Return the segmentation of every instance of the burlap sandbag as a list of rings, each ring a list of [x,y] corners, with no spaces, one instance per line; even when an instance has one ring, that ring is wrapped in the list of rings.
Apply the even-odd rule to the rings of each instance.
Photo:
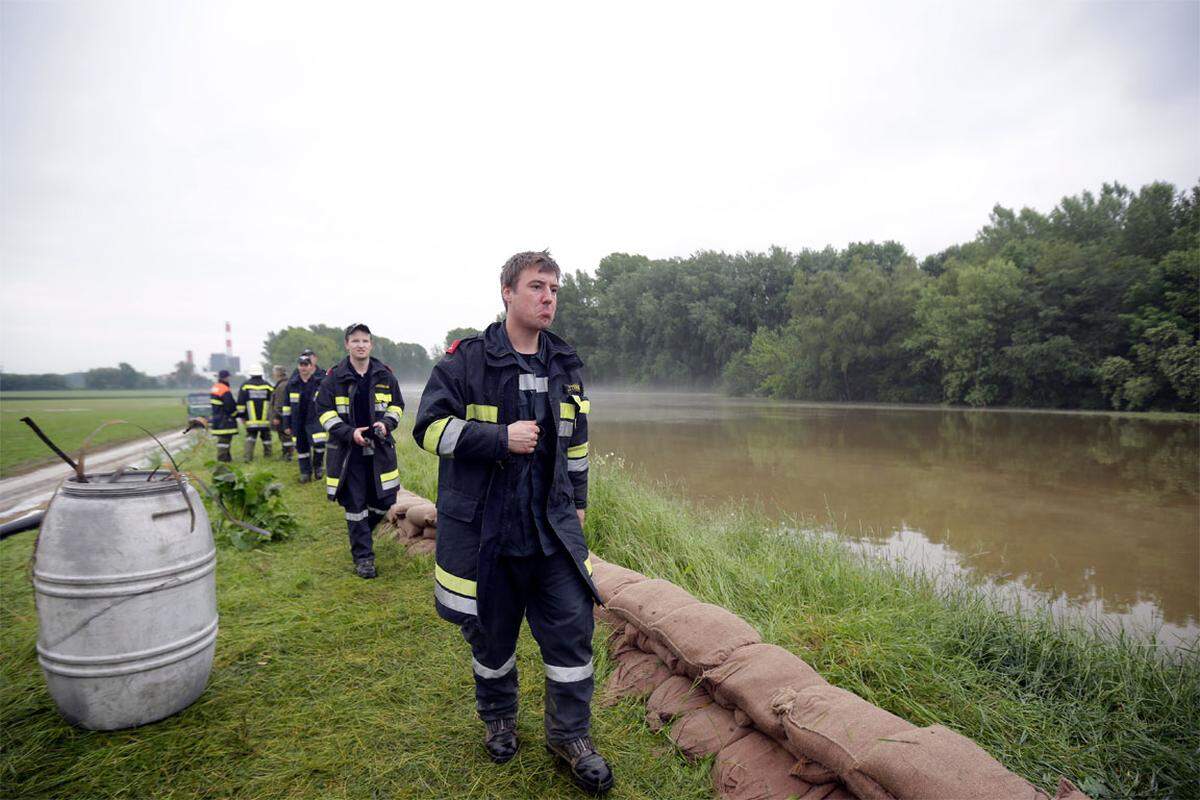
[[[616,614],[644,631],[650,631],[656,621],[683,606],[695,604],[699,602],[694,596],[669,581],[658,579],[648,579],[643,581],[627,584],[605,603]]]
[[[706,671],[702,677],[702,683],[712,694],[714,701],[728,708],[737,708],[746,714],[758,730],[782,742],[785,737],[783,727],[772,707],[772,700],[779,691],[787,689],[795,691],[811,686],[825,685],[826,681],[799,657],[777,645],[766,643],[753,643],[737,649],[721,665]]]
[[[389,515],[397,518],[406,515],[406,512],[412,507],[429,503],[427,499],[405,490],[397,493],[397,497],[390,508]]]
[[[592,555],[593,570],[592,579],[602,601],[607,604],[612,597],[623,588],[630,584],[646,580],[645,576],[639,573],[621,566],[604,561]]]
[[[611,657],[618,660],[625,654],[631,652],[643,652],[636,646],[636,637],[631,638],[622,623],[623,627],[612,635],[608,641],[609,650]]]
[[[676,718],[671,727],[669,737],[688,759],[697,759],[717,753],[726,746],[751,733],[751,729],[737,725],[733,718],[733,713],[712,702],[699,708],[683,713]]]
[[[660,618],[652,626],[649,632],[679,658],[679,667],[690,677],[699,678],[703,672],[723,664],[734,651],[749,644],[760,642],[761,638],[755,628],[731,612],[719,606],[706,603],[697,603],[683,606]]]
[[[604,705],[613,705],[621,699],[627,697],[644,698],[651,694],[660,684],[672,675],[666,666],[657,656],[637,650],[632,650],[621,655],[617,660],[617,667],[610,676],[605,686],[602,699]]]
[[[826,766],[806,757],[799,757],[790,772],[795,776],[809,783],[818,784],[836,782],[839,778],[833,770]]]
[[[645,652],[651,652],[658,656],[665,663],[672,673],[681,674],[681,670],[678,657],[667,648],[665,644],[656,640],[644,631],[639,630],[630,624],[628,625],[638,632],[633,640],[638,648]]]
[[[417,526],[422,528],[432,525],[436,525],[436,506],[430,502],[411,506],[406,513],[406,518]]]
[[[422,537],[429,540],[436,540],[437,536],[437,529],[436,525],[430,525],[422,529]]]
[[[1009,771],[972,740],[940,725],[892,733],[860,755],[857,760],[857,771],[871,779],[899,800],[951,796],[957,800],[1047,800],[1047,796],[1019,776]],[[858,781],[854,775],[847,775],[847,785],[858,794]]]
[[[406,539],[420,538],[422,534],[422,528],[416,525],[405,517],[398,520],[396,524],[396,529],[398,533],[398,538],[403,540]]]
[[[619,627],[623,628],[626,623],[605,606],[601,605],[594,605],[593,610],[593,614],[595,622],[604,624],[611,628]]]
[[[674,718],[689,711],[701,708],[712,703],[712,699],[705,690],[686,677],[675,674],[657,687],[647,701],[646,722],[652,730],[657,731]]]
[[[719,751],[712,767],[712,777],[718,795],[726,800],[784,800],[789,797],[804,800],[824,800],[838,787],[832,783],[813,785],[789,774],[794,759],[775,741],[757,732],[750,732]]]
[[[1092,800],[1066,778],[1060,778],[1059,782],[1054,800]]]
[[[436,546],[436,542],[429,539],[417,538],[408,540],[405,546],[406,552],[410,555],[429,554],[435,552]]]
[[[806,757],[830,767],[845,780],[847,773],[855,769],[856,761],[884,738],[917,730],[912,724],[868,702],[854,693],[829,685],[810,686],[794,693],[785,690],[776,695],[774,707],[782,713],[781,720],[786,736],[785,747],[798,757]]]

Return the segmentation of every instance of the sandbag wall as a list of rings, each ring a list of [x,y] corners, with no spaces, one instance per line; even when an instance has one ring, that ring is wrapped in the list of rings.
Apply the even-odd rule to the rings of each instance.
[[[712,774],[717,793],[728,800],[768,800],[795,797],[804,800],[834,800],[855,797],[865,800],[926,800],[934,797],[961,800],[1049,800],[1045,794],[1004,767],[970,739],[940,725],[919,728],[848,691],[830,685],[803,660],[781,647],[763,642],[753,626],[722,607],[704,603],[676,585],[604,561],[593,555],[594,580],[606,607],[597,609],[597,620],[610,626],[609,648],[617,663],[602,696],[609,703],[628,696],[646,699],[648,724],[657,731],[670,722],[669,737],[688,759],[715,755]],[[1086,800],[1085,796],[1066,780],[1061,780],[1055,800]]]
[[[402,542],[409,554],[430,553],[434,552],[437,532],[437,512],[434,503],[407,490],[401,488],[387,518],[394,525],[395,538]]]

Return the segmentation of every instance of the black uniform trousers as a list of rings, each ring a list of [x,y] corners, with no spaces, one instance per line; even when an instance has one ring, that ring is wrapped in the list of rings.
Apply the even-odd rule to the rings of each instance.
[[[233,434],[215,434],[216,441],[217,461],[222,462],[231,462],[230,450],[232,445]]]
[[[318,478],[323,474],[327,438],[328,434],[324,432],[316,433],[311,433],[302,428],[294,432],[296,453],[300,474],[310,476],[315,473]]]
[[[379,495],[376,489],[373,460],[370,456],[364,456],[359,453],[352,453],[340,478],[338,499],[344,510],[347,523],[351,554],[355,561],[374,558],[372,532],[395,501],[396,493],[394,489]],[[361,449],[352,445],[357,450]]]
[[[523,616],[528,619],[530,629],[540,648],[546,674],[545,725],[547,741],[562,742],[589,735],[592,697],[594,690],[592,640],[594,626],[593,599],[573,560],[564,549],[550,555],[498,556],[496,585],[486,601],[492,605],[491,630],[484,630],[476,616],[460,627],[472,650],[477,710],[484,721],[517,716],[518,673],[516,665],[516,644]]]

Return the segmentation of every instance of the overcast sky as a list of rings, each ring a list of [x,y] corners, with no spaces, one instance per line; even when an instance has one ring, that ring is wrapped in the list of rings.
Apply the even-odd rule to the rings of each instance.
[[[565,270],[591,270],[610,251],[681,257],[702,249],[745,251],[896,239],[919,257],[973,237],[995,203],[1048,210],[1061,198],[1115,179],[1135,189],[1155,179],[1191,187],[1200,176],[1200,3],[610,3],[299,4],[99,1],[4,3],[0,7],[0,269],[0,366],[11,372],[69,371],[125,362],[162,374],[192,348],[200,364],[223,347],[223,321],[233,322],[234,353],[255,364],[266,332],[293,325],[366,321],[381,335],[431,346],[451,327],[486,324],[499,311],[498,268],[513,251],[549,247]]]

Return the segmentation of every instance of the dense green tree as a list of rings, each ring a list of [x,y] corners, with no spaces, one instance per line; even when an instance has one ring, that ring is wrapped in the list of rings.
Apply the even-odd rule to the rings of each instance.
[[[270,332],[263,345],[262,353],[266,370],[273,364],[280,364],[289,370],[294,368],[299,353],[306,349],[312,349],[317,355],[319,364],[327,369],[345,357],[344,329],[321,324],[314,324],[307,327],[292,326],[277,332]],[[373,355],[392,368],[398,378],[412,380],[424,379],[431,369],[431,361],[425,348],[418,344],[394,341],[373,332]]]

